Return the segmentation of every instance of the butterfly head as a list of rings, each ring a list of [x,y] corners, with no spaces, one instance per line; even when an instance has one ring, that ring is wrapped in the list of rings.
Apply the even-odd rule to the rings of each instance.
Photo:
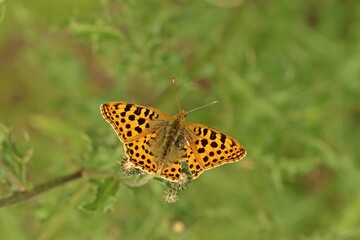
[[[185,121],[187,113],[185,110],[180,110],[179,113],[177,113],[174,117],[174,119],[178,119],[180,121],[178,122],[182,122]]]

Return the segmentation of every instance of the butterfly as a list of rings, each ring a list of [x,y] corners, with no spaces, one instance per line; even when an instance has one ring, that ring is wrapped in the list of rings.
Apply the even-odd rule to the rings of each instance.
[[[124,146],[125,153],[128,159],[134,167],[151,174],[160,174],[161,177],[172,182],[179,182],[183,171],[182,162],[187,162],[187,170],[193,179],[197,178],[203,171],[219,166],[226,163],[236,162],[246,155],[246,150],[233,138],[213,128],[197,123],[189,123],[185,121],[186,116],[186,112],[182,110],[172,117],[157,109],[136,103],[124,102],[108,102],[100,106],[101,113],[104,118],[113,128]]]

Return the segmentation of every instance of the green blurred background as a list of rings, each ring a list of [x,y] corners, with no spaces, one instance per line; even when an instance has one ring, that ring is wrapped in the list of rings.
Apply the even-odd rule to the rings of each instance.
[[[360,147],[360,3],[356,0],[252,1],[248,0],[166,1],[88,1],[0,0],[0,121],[1,125],[0,138],[0,198],[71,173],[81,168],[89,169],[87,178],[72,182],[15,205],[0,209],[0,239],[360,239],[360,187],[359,165]],[[120,173],[119,162],[124,155],[120,141],[98,111],[100,104],[109,101],[132,101],[155,107],[171,115],[178,111],[176,94],[182,107],[187,110],[218,100],[218,104],[190,113],[186,120],[213,126],[236,138],[248,151],[247,157],[238,163],[225,165],[204,173],[185,190],[176,204],[167,204],[162,199],[163,184],[155,180],[138,187],[126,185]],[[174,87],[171,81],[173,75],[177,79]]]

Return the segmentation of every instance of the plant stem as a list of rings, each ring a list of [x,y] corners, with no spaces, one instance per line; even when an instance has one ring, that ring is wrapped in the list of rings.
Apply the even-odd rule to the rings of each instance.
[[[86,171],[82,170],[77,171],[77,172],[67,175],[63,177],[57,178],[44,183],[34,187],[31,191],[20,192],[16,192],[11,196],[6,198],[0,199],[0,208],[3,207],[12,205],[24,201],[44,192],[67,183],[74,180],[84,177],[86,175]]]

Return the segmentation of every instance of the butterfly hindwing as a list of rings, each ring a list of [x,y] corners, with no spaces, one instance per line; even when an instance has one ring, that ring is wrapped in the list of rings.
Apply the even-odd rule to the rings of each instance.
[[[199,162],[200,157],[199,153],[197,151],[197,147],[194,141],[192,141],[187,139],[187,143],[184,147],[186,150],[186,157],[185,159],[187,163],[188,167],[193,179],[197,178],[204,170],[204,168],[201,162],[200,160]]]
[[[125,143],[124,146],[127,157],[130,162],[137,168],[139,168],[149,173],[154,174],[157,172],[158,168],[157,164],[154,157],[154,153],[152,151],[149,143],[151,140],[155,135],[155,133],[151,134],[149,134],[139,139],[129,143]]]
[[[161,177],[165,178],[171,181],[178,181],[179,178],[181,173],[181,165],[179,161],[175,161],[172,165],[163,169],[162,169],[161,173]]]

